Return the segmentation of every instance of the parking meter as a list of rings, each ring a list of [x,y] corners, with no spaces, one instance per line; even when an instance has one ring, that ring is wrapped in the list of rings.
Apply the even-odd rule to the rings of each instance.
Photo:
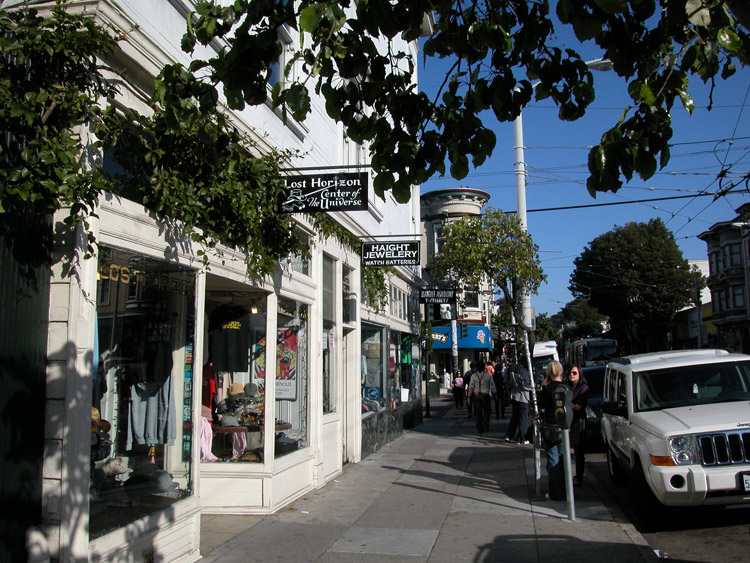
[[[571,404],[572,396],[572,392],[567,385],[561,383],[552,390],[555,407],[554,415],[557,424],[563,429],[569,429],[572,423],[573,417],[573,410]]]

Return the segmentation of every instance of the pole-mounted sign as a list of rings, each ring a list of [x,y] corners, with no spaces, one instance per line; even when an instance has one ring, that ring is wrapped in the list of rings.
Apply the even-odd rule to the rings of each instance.
[[[307,213],[341,211],[368,210],[368,187],[369,181],[367,173],[356,172],[356,173],[322,174],[298,176],[290,176],[286,178],[286,186],[288,190],[287,199],[281,204],[284,212],[303,212]]]
[[[363,242],[361,246],[361,258],[363,266],[388,266],[411,265],[419,265],[420,261],[420,241],[395,241],[393,242]]]
[[[452,304],[456,303],[456,289],[419,289],[419,302],[423,304]]]

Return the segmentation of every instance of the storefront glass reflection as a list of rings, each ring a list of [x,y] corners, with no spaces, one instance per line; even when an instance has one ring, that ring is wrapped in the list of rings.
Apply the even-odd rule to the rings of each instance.
[[[195,271],[174,264],[145,257],[124,250],[102,247],[98,264],[97,313],[91,429],[90,506],[90,537],[94,538],[150,514],[192,494],[192,417],[194,369],[193,360],[195,306]]]

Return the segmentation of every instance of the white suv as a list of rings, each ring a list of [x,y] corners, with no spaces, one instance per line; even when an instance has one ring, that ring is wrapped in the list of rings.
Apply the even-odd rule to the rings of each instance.
[[[645,528],[658,524],[664,506],[694,506],[750,503],[750,356],[721,350],[681,350],[629,356],[609,363],[605,373],[602,434],[606,446],[609,474],[615,484],[624,484],[626,474],[630,474],[631,497],[636,514]]]

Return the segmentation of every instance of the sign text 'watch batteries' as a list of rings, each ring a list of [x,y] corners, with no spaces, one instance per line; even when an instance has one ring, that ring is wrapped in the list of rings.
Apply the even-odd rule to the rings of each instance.
[[[393,242],[363,242],[361,249],[362,264],[365,266],[384,266],[417,265],[420,263],[420,241],[395,241]]]
[[[342,211],[368,210],[368,173],[356,173],[324,174],[297,176],[290,176],[286,178],[286,185],[288,192],[287,198],[282,204],[282,209],[286,212],[304,212],[308,213]]]

